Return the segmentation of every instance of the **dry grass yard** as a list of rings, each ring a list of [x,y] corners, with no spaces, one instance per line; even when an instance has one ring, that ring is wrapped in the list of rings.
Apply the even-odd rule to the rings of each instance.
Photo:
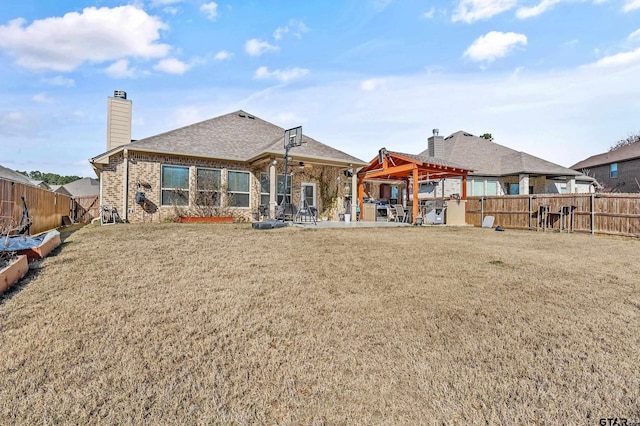
[[[20,286],[0,299],[0,424],[393,424],[599,424],[599,418],[627,418],[630,423],[640,421],[640,240],[517,231],[496,232],[477,228],[282,229],[257,232],[246,225],[137,225],[87,226],[71,234],[51,256],[36,264]]]

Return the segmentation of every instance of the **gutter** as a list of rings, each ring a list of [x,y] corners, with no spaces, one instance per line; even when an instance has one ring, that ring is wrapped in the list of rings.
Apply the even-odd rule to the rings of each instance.
[[[128,222],[128,174],[128,150],[126,147],[123,151],[123,199],[122,206],[123,218],[125,222]]]

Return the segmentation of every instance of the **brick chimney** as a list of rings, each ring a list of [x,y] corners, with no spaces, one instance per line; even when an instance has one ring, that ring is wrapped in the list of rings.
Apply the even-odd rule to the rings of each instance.
[[[108,98],[107,136],[107,151],[123,145],[129,144],[131,140],[132,102],[127,99],[126,91],[116,90],[113,97]]]
[[[428,153],[430,157],[441,158],[445,158],[444,141],[444,137],[438,135],[440,129],[433,129],[433,135],[428,138]]]

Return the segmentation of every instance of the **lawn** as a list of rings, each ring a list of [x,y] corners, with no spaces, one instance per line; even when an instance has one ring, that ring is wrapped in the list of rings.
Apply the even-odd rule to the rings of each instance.
[[[598,425],[600,418],[623,418],[640,423],[640,240],[587,235],[438,227],[252,230],[248,225],[146,224],[136,225],[87,226],[66,237],[62,246],[44,260],[33,264],[26,280],[0,299],[0,424],[577,424]]]

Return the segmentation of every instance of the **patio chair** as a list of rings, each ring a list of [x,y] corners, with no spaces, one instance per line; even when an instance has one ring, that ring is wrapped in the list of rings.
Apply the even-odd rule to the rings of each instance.
[[[296,216],[296,222],[311,221],[317,225],[316,216],[317,218],[317,208],[308,205],[308,203],[304,200],[301,208],[297,211]]]
[[[293,221],[297,214],[298,210],[295,204],[291,203],[283,203],[278,206],[276,212],[276,219],[285,220],[289,220]]]
[[[397,220],[396,219],[396,216],[395,207],[390,205],[387,205],[387,220],[388,222]]]
[[[395,214],[395,222],[406,222],[408,217],[405,211],[403,206],[400,204],[396,204],[395,206],[394,204]]]

